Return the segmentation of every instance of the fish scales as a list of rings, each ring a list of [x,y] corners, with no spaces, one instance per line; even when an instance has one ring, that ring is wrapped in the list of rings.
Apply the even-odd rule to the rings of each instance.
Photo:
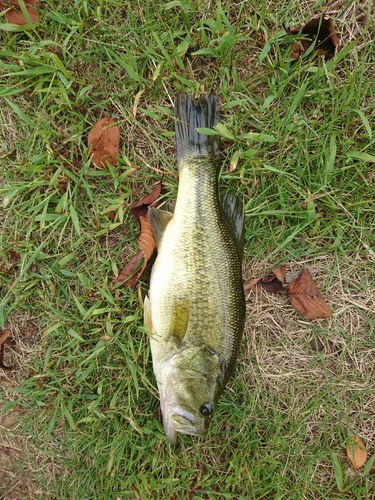
[[[152,290],[151,303],[155,305],[156,323],[160,325],[157,334],[162,336],[166,334],[171,323],[172,305],[176,298],[186,296],[191,302],[191,317],[185,337],[207,345],[222,353],[230,366],[236,356],[238,339],[229,332],[238,330],[240,317],[237,308],[229,307],[240,298],[242,285],[239,259],[230,234],[221,217],[217,192],[217,180],[216,165],[203,160],[187,160],[186,168],[182,165],[180,170],[179,191],[174,216],[166,230],[159,251],[160,257],[154,267],[152,279],[160,285]],[[238,277],[235,282],[232,277]]]
[[[197,106],[186,96],[178,96],[193,116],[193,124],[180,130],[176,127],[179,168],[179,183],[177,200],[174,213],[167,225],[158,244],[158,255],[152,271],[149,297],[145,302],[145,324],[152,330],[151,345],[154,370],[159,389],[164,425],[168,437],[173,445],[176,441],[178,432],[195,435],[202,435],[206,433],[219,396],[233,371],[237,357],[244,324],[245,309],[241,270],[241,250],[221,206],[218,190],[218,140],[196,133],[195,128],[212,124],[213,116],[209,113],[211,101],[218,102],[215,96],[202,97]],[[153,208],[150,212],[151,225],[155,225],[161,211]],[[187,118],[177,114],[181,111],[176,100],[176,119]],[[239,217],[243,221],[243,213],[237,210]],[[203,114],[197,117],[193,113]]]

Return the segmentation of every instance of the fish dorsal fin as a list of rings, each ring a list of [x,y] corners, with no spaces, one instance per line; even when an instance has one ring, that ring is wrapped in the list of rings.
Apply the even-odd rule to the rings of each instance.
[[[153,331],[152,317],[151,310],[151,303],[147,295],[146,294],[144,301],[144,325],[151,331]]]
[[[240,259],[242,260],[244,248],[244,212],[242,200],[238,196],[231,192],[228,192],[220,196],[220,201],[222,216],[232,234]]]
[[[171,325],[167,336],[167,340],[173,340],[176,344],[178,348],[183,340],[186,334],[189,321],[190,313],[190,303],[189,299],[185,298],[177,298],[173,304]]]
[[[158,247],[162,239],[165,230],[168,224],[173,217],[173,214],[167,211],[156,208],[149,207],[148,211],[148,215],[151,225],[156,243]]]

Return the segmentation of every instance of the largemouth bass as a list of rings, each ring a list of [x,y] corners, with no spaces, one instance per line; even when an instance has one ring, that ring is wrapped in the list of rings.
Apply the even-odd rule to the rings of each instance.
[[[152,270],[149,295],[145,300],[144,309],[145,324],[151,331],[151,347],[154,371],[158,386],[164,427],[170,443],[175,445],[178,433],[202,436],[206,434],[219,397],[232,374],[238,354],[244,325],[245,305],[241,268],[243,249],[243,226],[244,220],[242,203],[234,194],[228,193],[219,198],[218,185],[219,136],[198,133],[197,128],[212,128],[219,120],[219,104],[217,96],[212,95],[201,97],[196,105],[187,95],[177,95],[175,103],[175,124],[179,180],[177,199],[174,214],[160,209],[149,208],[149,216],[158,247],[158,254]]]

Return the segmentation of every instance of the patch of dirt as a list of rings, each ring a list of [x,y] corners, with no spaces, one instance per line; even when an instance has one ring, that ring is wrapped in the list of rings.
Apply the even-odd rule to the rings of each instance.
[[[27,438],[18,428],[20,416],[18,412],[18,408],[14,406],[14,411],[10,411],[4,414],[1,413],[5,406],[0,404],[0,500],[20,500],[35,498],[34,491],[34,486],[29,471],[25,471],[17,464],[17,460],[26,454],[32,452],[29,447]]]
[[[15,370],[5,371],[0,368],[0,500],[24,500],[37,498],[35,486],[33,479],[33,471],[35,463],[35,450],[31,443],[30,437],[20,430],[22,418],[25,414],[25,410],[18,403],[20,398],[18,393],[10,391],[11,388],[20,387],[22,381],[30,377],[30,371],[27,365],[33,355],[40,352],[39,335],[36,318],[14,315],[7,323],[6,328],[10,330],[11,335],[15,342],[14,346],[5,345],[4,365],[9,366],[15,366]],[[4,414],[4,409],[10,401],[18,404]]]

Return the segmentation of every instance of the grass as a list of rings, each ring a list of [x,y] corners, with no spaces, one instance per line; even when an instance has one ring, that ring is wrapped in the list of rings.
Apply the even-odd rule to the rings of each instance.
[[[6,359],[17,362],[18,372],[1,372],[0,398],[6,411],[18,404],[22,405],[20,428],[31,442],[10,475],[7,470],[0,491],[8,499],[27,497],[13,486],[16,479],[32,484],[30,498],[109,499],[127,498],[356,499],[374,498],[374,469],[351,470],[345,457],[345,444],[349,434],[359,434],[367,444],[370,457],[375,454],[373,357],[374,353],[374,187],[374,25],[370,2],[335,1],[321,2],[170,2],[161,7],[154,2],[72,1],[58,3],[47,0],[40,5],[40,24],[16,32],[2,28],[0,53],[1,139],[0,328],[10,328],[18,346]],[[136,291],[111,281],[137,249],[138,228],[128,209],[163,177],[167,202],[175,198],[178,186],[173,131],[173,99],[181,91],[197,97],[201,92],[216,92],[220,98],[223,165],[221,175],[221,188],[234,190],[244,198],[246,232],[244,279],[265,274],[269,268],[285,262],[292,271],[308,264],[319,268],[318,283],[334,311],[333,320],[303,321],[283,297],[249,295],[244,343],[235,375],[221,399],[207,439],[180,437],[177,449],[169,450],[162,425],[147,336],[142,319],[142,299],[148,288],[147,272]],[[326,62],[314,55],[293,63],[287,58],[291,41],[282,26],[298,27],[322,11],[333,18],[344,48],[335,59]],[[121,156],[118,166],[100,172],[91,163],[86,138],[94,122],[110,114],[121,129]],[[309,343],[318,338],[326,348],[316,353]],[[237,162],[236,171],[228,173],[229,161]]]

